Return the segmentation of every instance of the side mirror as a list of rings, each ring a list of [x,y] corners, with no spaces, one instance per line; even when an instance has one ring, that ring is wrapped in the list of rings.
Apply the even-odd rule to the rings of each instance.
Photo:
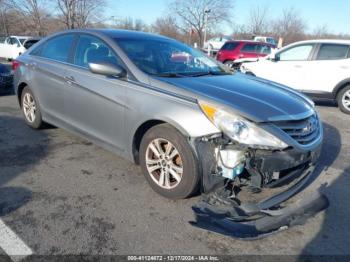
[[[277,54],[271,54],[270,56],[270,60],[274,62],[278,62],[280,58],[279,57]]]
[[[102,62],[98,63],[89,63],[89,67],[91,72],[95,74],[98,74],[108,76],[117,77],[122,78],[126,76],[127,74],[126,70],[120,66],[105,62]]]

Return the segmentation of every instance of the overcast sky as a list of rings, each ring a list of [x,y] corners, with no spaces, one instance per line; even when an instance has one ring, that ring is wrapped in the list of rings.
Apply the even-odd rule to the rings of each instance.
[[[249,10],[253,7],[258,5],[263,6],[268,5],[271,17],[273,18],[281,14],[281,12],[284,8],[295,7],[301,14],[307,22],[309,31],[311,31],[320,26],[327,25],[330,32],[333,33],[345,33],[350,34],[350,0],[292,0],[235,0],[235,8],[232,15],[236,23],[242,24],[246,21],[249,14]],[[152,23],[160,16],[168,12],[167,7],[168,0],[107,0],[108,2],[107,12],[106,16],[141,18],[147,23]],[[231,30],[227,26],[222,29],[227,32]]]

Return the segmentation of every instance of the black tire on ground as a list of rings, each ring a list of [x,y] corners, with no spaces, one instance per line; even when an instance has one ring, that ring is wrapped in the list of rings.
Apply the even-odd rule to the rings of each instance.
[[[148,130],[142,139],[140,147],[140,163],[142,171],[147,181],[155,192],[169,199],[184,199],[191,196],[198,191],[199,181],[199,172],[198,161],[191,147],[185,137],[177,130],[169,124],[160,124]],[[183,170],[182,177],[177,186],[171,189],[166,189],[155,183],[147,169],[146,162],[147,147],[156,139],[164,139],[168,141],[178,150]]]
[[[42,121],[42,117],[40,109],[40,106],[37,99],[35,97],[29,87],[25,87],[22,92],[21,97],[21,107],[23,116],[26,123],[28,125],[34,129],[39,129],[44,127],[44,122]],[[24,106],[23,104],[24,98],[26,94],[28,94],[34,99],[35,107],[36,107],[35,114],[35,120],[32,122],[30,122],[24,112]]]
[[[337,102],[339,107],[342,112],[346,114],[350,114],[350,104],[347,108],[347,106],[343,104],[343,100],[344,96],[347,96],[350,100],[349,94],[350,96],[350,85],[349,85],[345,87],[338,93],[337,98]]]

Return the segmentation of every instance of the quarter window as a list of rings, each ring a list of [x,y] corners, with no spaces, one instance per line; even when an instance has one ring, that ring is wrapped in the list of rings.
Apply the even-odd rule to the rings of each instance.
[[[99,39],[93,36],[87,35],[80,35],[77,46],[74,60],[74,64],[82,67],[87,68],[89,63],[105,62],[117,65],[121,65],[119,60],[111,49],[103,42]]]
[[[40,56],[58,61],[63,62],[68,62],[69,54],[73,42],[74,36],[71,34],[67,35],[64,35],[56,37],[50,40],[48,40],[42,50]]]
[[[280,53],[279,54],[279,60],[282,61],[305,61],[309,59],[311,52],[313,48],[313,45],[302,45],[300,46],[294,47]]]
[[[349,46],[348,45],[330,44],[322,44],[319,51],[317,58],[317,60],[332,60],[345,59],[347,56],[349,50]]]

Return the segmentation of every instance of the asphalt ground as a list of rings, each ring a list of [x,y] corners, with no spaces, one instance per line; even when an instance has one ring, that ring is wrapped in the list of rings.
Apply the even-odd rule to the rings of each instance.
[[[89,142],[58,128],[50,128],[38,131],[28,128],[22,119],[16,97],[9,92],[2,92],[0,99],[0,219],[35,255],[128,255],[132,254],[215,255],[350,255],[349,241],[350,237],[350,146],[350,116],[343,114],[334,106],[327,104],[316,106],[324,123],[325,141],[318,171],[320,175],[309,190],[321,190],[330,199],[330,207],[325,211],[312,218],[304,226],[297,226],[264,239],[253,241],[240,241],[192,227],[188,222],[194,218],[190,207],[199,201],[199,197],[177,201],[171,201],[163,198],[152,191],[137,166]],[[0,248],[0,255],[7,253]],[[304,198],[306,192],[297,197]]]

